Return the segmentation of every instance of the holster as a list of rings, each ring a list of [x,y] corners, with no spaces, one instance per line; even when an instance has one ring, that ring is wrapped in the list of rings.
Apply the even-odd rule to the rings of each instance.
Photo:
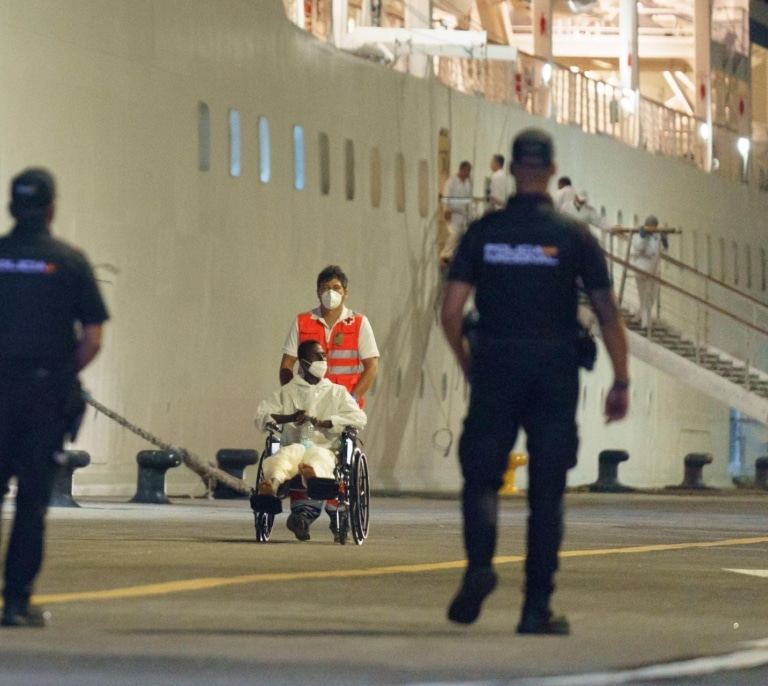
[[[589,371],[593,370],[596,359],[597,353],[597,346],[595,338],[588,329],[582,326],[577,340],[577,353],[579,366]]]
[[[79,378],[75,375],[69,385],[62,410],[63,419],[66,430],[67,439],[70,443],[75,441],[82,423],[86,407],[82,387]]]

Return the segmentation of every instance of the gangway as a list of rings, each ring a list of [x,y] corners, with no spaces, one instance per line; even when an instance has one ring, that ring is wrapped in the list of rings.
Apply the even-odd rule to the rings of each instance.
[[[764,424],[768,425],[768,306],[745,292],[667,255],[662,255],[661,276],[652,278],[658,282],[660,295],[655,308],[655,319],[646,331],[637,324],[628,323],[628,342],[631,355]],[[615,283],[622,284],[620,305],[626,316],[638,303],[633,275],[640,271],[626,260],[626,245],[630,234],[620,230],[613,234],[607,254]]]

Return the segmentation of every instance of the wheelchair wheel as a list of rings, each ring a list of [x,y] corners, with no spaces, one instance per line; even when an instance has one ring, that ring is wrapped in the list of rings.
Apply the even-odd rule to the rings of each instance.
[[[269,541],[274,523],[274,514],[259,512],[255,514],[256,541],[260,543]]]
[[[368,535],[369,529],[369,504],[370,500],[368,467],[366,456],[358,451],[353,458],[349,499],[350,503],[351,527],[354,540],[357,545],[361,545]]]
[[[336,512],[336,519],[337,529],[339,536],[339,542],[341,545],[345,545],[348,539],[350,527],[350,519],[348,510],[339,508]]]

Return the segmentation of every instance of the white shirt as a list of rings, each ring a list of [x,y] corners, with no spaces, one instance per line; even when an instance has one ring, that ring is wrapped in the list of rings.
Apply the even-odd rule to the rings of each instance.
[[[330,420],[333,425],[329,430],[315,427],[312,439],[314,445],[331,449],[336,447],[338,437],[345,427],[352,426],[362,431],[367,421],[366,414],[343,386],[333,383],[326,378],[314,385],[310,384],[300,376],[295,376],[287,384],[283,386],[268,399],[262,401],[258,406],[254,422],[260,431],[266,431],[266,424],[273,420],[271,414],[292,414],[298,410],[303,410],[309,416],[322,420]],[[287,445],[301,441],[301,428],[292,422],[284,425],[281,443]]]
[[[358,341],[358,349],[361,360],[372,358],[380,356],[370,323],[365,315],[360,315],[362,319]],[[285,354],[294,357],[298,356],[299,335],[298,328],[298,317],[294,319],[281,351]],[[322,312],[319,307],[312,310],[313,317],[324,324],[326,343],[330,340],[334,328],[338,323],[355,315],[356,313],[344,306],[340,316],[334,327],[330,327],[322,316]]]
[[[552,197],[555,208],[561,211],[564,211],[566,206],[570,204],[572,205],[574,200],[576,191],[572,186],[566,186],[553,192]]]
[[[660,255],[662,248],[661,236],[657,233],[647,233],[645,237],[641,237],[638,232],[632,236],[630,255],[630,263],[636,267],[652,274],[658,274],[660,262]]]
[[[595,208],[588,204],[583,204],[578,208],[572,200],[570,203],[561,208],[562,212],[583,222],[589,225],[593,225],[604,231],[609,231],[611,226],[607,218],[601,215]]]
[[[465,229],[469,219],[469,213],[472,194],[472,185],[469,178],[463,181],[457,176],[453,176],[446,181],[443,190],[443,197],[448,199],[443,200],[450,212],[450,220],[457,228],[461,230]]]
[[[503,169],[498,169],[492,173],[490,183],[490,201],[491,209],[501,209],[505,207],[509,193],[509,187],[507,175]]]

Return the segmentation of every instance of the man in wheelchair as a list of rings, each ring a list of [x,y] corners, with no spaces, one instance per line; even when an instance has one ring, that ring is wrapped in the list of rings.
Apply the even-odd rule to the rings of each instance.
[[[269,398],[259,404],[254,421],[259,431],[267,431],[270,423],[282,424],[281,449],[262,461],[262,478],[257,488],[260,495],[278,495],[278,489],[284,483],[300,474],[304,487],[311,477],[334,478],[335,452],[339,447],[339,436],[345,428],[350,426],[360,430],[364,428],[367,418],[347,389],[324,378],[327,367],[326,354],[317,340],[306,340],[298,346],[299,375],[294,377]],[[287,526],[300,541],[310,540],[309,525],[320,516],[322,501],[292,500]]]

